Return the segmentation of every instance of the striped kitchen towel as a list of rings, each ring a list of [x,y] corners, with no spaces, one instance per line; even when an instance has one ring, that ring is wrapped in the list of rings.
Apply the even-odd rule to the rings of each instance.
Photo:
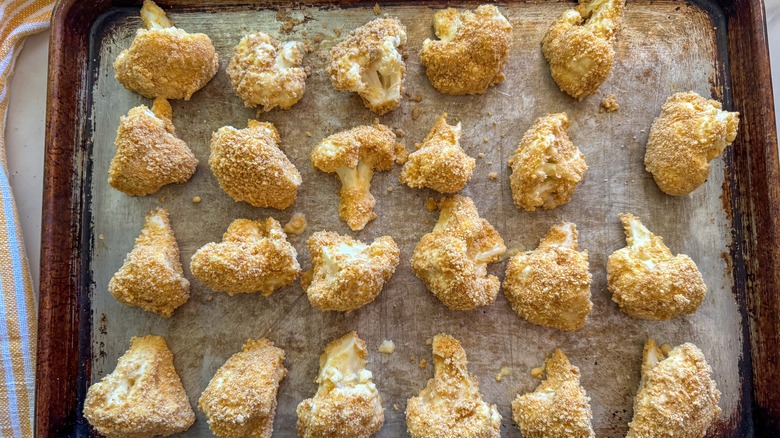
[[[37,316],[33,289],[14,200],[11,193],[6,162],[4,138],[0,136],[0,215],[0,437],[33,437],[35,374],[35,355]],[[1,0],[0,5],[0,85],[0,115],[4,132],[9,101],[8,86],[16,60],[26,37],[48,28],[54,0]]]

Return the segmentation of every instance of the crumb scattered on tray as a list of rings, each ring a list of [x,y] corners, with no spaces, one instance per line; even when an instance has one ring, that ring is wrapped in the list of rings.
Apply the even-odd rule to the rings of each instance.
[[[541,379],[543,375],[544,371],[544,368],[542,367],[536,367],[531,370],[531,375],[536,378]]]
[[[499,382],[505,377],[510,376],[512,373],[512,369],[509,367],[502,367],[499,373],[496,375],[495,379],[498,383]]]
[[[393,187],[391,186],[392,187],[387,187],[387,192],[389,193],[393,191]]]
[[[427,364],[427,361],[425,359],[421,359],[419,363],[419,367],[422,369],[426,368]]]
[[[396,136],[400,138],[402,138],[406,136],[406,134],[404,130],[400,128],[396,128],[395,131]]]
[[[392,405],[394,410],[398,411],[399,409],[399,405],[396,403],[395,403]]]
[[[307,222],[305,214],[301,213],[295,213],[285,225],[283,229],[285,233],[291,234],[300,235],[304,233],[307,227]]]
[[[428,210],[429,211],[435,211],[437,207],[437,203],[435,199],[433,198],[428,198],[426,202],[426,207]]]
[[[310,131],[306,131],[305,134],[308,137],[312,137],[312,133]]]
[[[381,11],[380,5],[377,3],[376,2],[373,8],[373,11],[375,15],[380,15]]]
[[[102,233],[98,235],[98,239],[100,240],[104,240],[104,238],[105,238],[103,234]]]
[[[479,153],[478,156],[478,158],[483,158],[485,157],[485,153]]]
[[[611,94],[604,99],[603,99],[601,103],[599,112],[614,112],[619,109],[619,105],[616,100],[616,96],[613,94]]]
[[[430,338],[426,339],[426,345],[432,345],[433,339],[434,338]]]
[[[339,28],[334,28],[332,29],[334,33],[337,37],[339,37],[341,36],[341,29]]]
[[[492,172],[488,175],[490,179],[496,180],[498,178],[498,174],[496,172]]]
[[[192,202],[198,204],[196,203],[200,203],[202,200],[200,196],[195,196],[192,198]]]
[[[411,116],[413,120],[417,120],[417,119],[420,115],[422,112],[422,110],[418,107],[420,106],[415,106],[412,110]]]
[[[489,141],[490,140],[486,137],[484,138],[483,139],[483,143],[488,143]]]
[[[389,355],[393,353],[395,349],[395,345],[393,341],[391,340],[383,340],[379,347],[377,351],[380,353]]]

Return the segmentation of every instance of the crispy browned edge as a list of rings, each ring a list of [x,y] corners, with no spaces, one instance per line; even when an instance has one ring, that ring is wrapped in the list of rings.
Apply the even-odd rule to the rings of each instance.
[[[41,254],[41,269],[36,400],[36,434],[40,437],[73,435],[76,427],[77,411],[86,383],[79,381],[79,376],[89,376],[89,354],[79,363],[79,342],[85,342],[81,353],[90,351],[89,336],[79,336],[92,328],[90,309],[80,309],[80,303],[89,303],[87,277],[80,259],[81,248],[89,251],[82,225],[87,201],[82,170],[88,163],[88,139],[81,138],[81,115],[86,114],[85,102],[90,28],[98,16],[113,6],[136,5],[141,2],[115,0],[60,0],[54,10],[51,29]],[[741,400],[741,408],[752,409],[752,420],[756,436],[780,436],[780,364],[780,254],[780,181],[770,69],[763,0],[719,0],[728,22],[728,42],[733,108],[742,114],[740,132],[733,149],[734,184],[726,188],[736,227],[732,257],[734,261],[737,299],[744,303],[748,313],[747,331],[750,339],[742,365],[752,367],[752,389],[752,400]],[[160,5],[199,8],[270,4],[261,0],[233,1],[161,0]],[[735,418],[718,428],[715,434],[726,436],[742,435],[753,428]]]

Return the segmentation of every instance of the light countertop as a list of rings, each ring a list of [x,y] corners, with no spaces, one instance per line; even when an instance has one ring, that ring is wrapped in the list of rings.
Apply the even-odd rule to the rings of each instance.
[[[36,289],[38,284],[42,193],[42,184],[47,77],[48,31],[28,38],[16,64],[15,74],[10,84],[10,102],[5,137],[10,180],[19,213],[26,251],[29,257],[31,271]],[[780,71],[780,0],[765,0],[767,13],[767,22],[773,70]],[[780,91],[780,74],[773,76],[773,86],[776,102]]]

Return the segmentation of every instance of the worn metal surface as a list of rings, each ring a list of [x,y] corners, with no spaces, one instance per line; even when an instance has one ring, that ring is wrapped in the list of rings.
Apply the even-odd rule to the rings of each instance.
[[[334,92],[325,71],[325,55],[342,34],[376,17],[371,8],[304,8],[281,14],[274,10],[174,11],[170,15],[181,29],[208,33],[220,54],[221,68],[216,77],[188,102],[173,102],[176,131],[202,162],[191,181],[144,198],[131,198],[107,186],[107,171],[120,116],[136,105],[151,102],[123,88],[113,77],[112,61],[130,42],[140,22],[135,9],[116,9],[95,24],[96,53],[94,58],[92,195],[93,245],[91,268],[93,283],[93,382],[111,371],[133,335],[162,334],[175,355],[175,363],[193,406],[216,369],[249,338],[267,337],[286,351],[288,374],[280,388],[274,436],[294,436],[297,404],[314,393],[319,354],[327,342],[354,329],[369,345],[369,365],[383,398],[386,419],[380,437],[405,435],[404,406],[432,375],[432,367],[419,368],[419,360],[432,358],[426,339],[444,330],[461,340],[468,354],[470,371],[478,377],[484,399],[500,407],[503,436],[520,436],[511,419],[510,402],[520,392],[532,391],[539,382],[528,374],[552,349],[561,347],[582,373],[582,383],[592,400],[594,427],[598,436],[624,436],[638,382],[642,345],[649,335],[664,343],[694,342],[706,353],[721,393],[722,423],[736,414],[740,404],[741,321],[727,262],[732,225],[721,200],[724,172],[724,158],[715,159],[710,180],[687,198],[670,198],[659,191],[642,163],[647,132],[662,103],[672,92],[693,90],[705,96],[722,94],[717,21],[699,7],[678,2],[630,2],[616,46],[616,62],[610,77],[595,95],[579,103],[558,91],[538,46],[543,34],[567,4],[509,4],[500,8],[514,26],[514,44],[504,83],[479,96],[446,97],[430,87],[417,53],[425,37],[432,37],[432,7],[407,5],[382,8],[382,12],[399,17],[408,28],[407,92],[424,97],[419,104],[406,98],[400,108],[379,120],[406,133],[401,140],[411,152],[443,111],[463,124],[462,148],[478,159],[476,174],[462,194],[473,197],[480,211],[500,232],[510,249],[532,249],[550,226],[563,219],[577,223],[581,247],[589,250],[594,307],[583,330],[571,334],[532,325],[515,316],[501,293],[493,305],[470,312],[450,312],[427,292],[408,266],[412,251],[419,238],[433,227],[438,213],[425,210],[426,198],[436,194],[399,185],[400,167],[375,175],[372,186],[379,218],[356,234],[337,218],[338,179],[311,168],[309,150],[325,136],[375,119],[354,94]],[[295,212],[306,213],[310,226],[304,236],[290,236],[304,270],[311,266],[304,239],[317,230],[333,230],[367,240],[389,233],[401,247],[401,264],[375,302],[347,315],[313,310],[298,284],[265,298],[259,295],[230,296],[211,292],[189,274],[189,259],[202,244],[219,240],[232,219],[274,217],[283,223]],[[233,47],[245,33],[263,30],[283,39],[294,38],[310,42],[312,50],[305,61],[312,71],[303,100],[289,110],[263,114],[260,119],[275,123],[282,137],[282,149],[299,169],[304,181],[294,206],[285,211],[258,209],[234,201],[221,191],[208,166],[210,133],[227,124],[242,129],[255,114],[234,95],[224,70]],[[617,214],[634,212],[676,252],[686,253],[696,261],[711,291],[696,314],[665,322],[640,321],[624,316],[610,299],[605,274],[607,256],[625,244]],[[524,132],[540,114],[566,111],[572,120],[569,135],[585,155],[589,170],[570,203],[553,211],[523,212],[512,205],[507,160]],[[147,212],[160,205],[169,211],[187,275],[192,282],[192,298],[168,320],[122,305],[107,292],[107,283],[130,251]],[[616,113],[598,113],[599,102],[614,93],[621,107]],[[184,436],[208,436],[205,418],[198,411],[198,421]],[[388,356],[375,352],[383,338],[395,341],[395,354]],[[502,367],[511,367],[512,374],[498,382],[494,379]],[[506,262],[494,264],[489,270],[502,278]],[[282,29],[291,20],[302,21],[286,34]]]

